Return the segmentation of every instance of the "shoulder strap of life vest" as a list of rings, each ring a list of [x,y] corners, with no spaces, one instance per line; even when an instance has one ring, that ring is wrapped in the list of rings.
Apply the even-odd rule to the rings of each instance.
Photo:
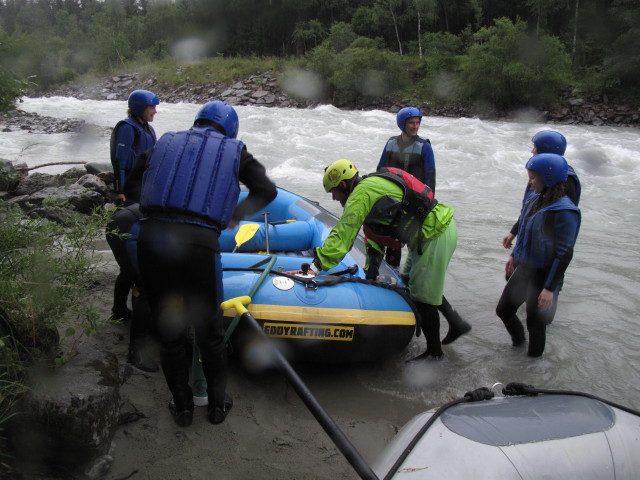
[[[406,171],[393,167],[381,167],[378,171],[366,176],[376,176],[388,179],[402,188],[403,192],[402,209],[407,213],[416,216],[423,221],[437,203],[431,188]]]

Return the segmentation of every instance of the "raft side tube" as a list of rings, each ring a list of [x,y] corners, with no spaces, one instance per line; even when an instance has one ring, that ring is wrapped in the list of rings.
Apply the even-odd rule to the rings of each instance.
[[[623,479],[630,480],[638,478],[640,467],[639,444],[640,418],[604,404],[597,400],[566,395],[496,398],[486,401],[457,404],[444,411],[426,431],[395,473],[388,471],[437,410],[433,409],[416,416],[405,425],[377,458],[373,467],[379,478],[398,478],[416,480],[442,478],[467,479],[483,471],[483,478],[517,479],[530,478],[578,478],[582,480]]]

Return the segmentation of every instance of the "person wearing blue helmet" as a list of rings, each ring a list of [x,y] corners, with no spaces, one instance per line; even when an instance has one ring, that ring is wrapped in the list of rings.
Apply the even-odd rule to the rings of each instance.
[[[552,153],[564,156],[567,146],[567,141],[564,135],[559,132],[550,130],[544,130],[535,134],[532,139],[533,147],[531,153],[533,155],[545,153]],[[577,207],[579,204],[581,189],[581,185],[578,176],[572,167],[568,164],[568,179],[565,187],[565,191],[567,195]],[[517,220],[508,233],[503,238],[502,243],[505,249],[511,248],[519,227],[519,220]],[[530,184],[527,184],[523,199],[523,203],[532,192]]]
[[[418,135],[423,115],[420,109],[410,105],[399,110],[396,116],[396,124],[401,131],[400,135],[390,137],[385,145],[377,167],[378,170],[384,167],[396,167],[411,174],[429,187],[435,194],[436,186],[436,171],[434,153],[429,140]],[[462,318],[443,295],[442,302],[437,309],[444,315],[449,325],[449,331],[442,341],[445,345],[451,343],[471,330],[471,325]],[[383,247],[367,236],[365,231],[365,238],[368,248],[373,248],[385,254],[385,260],[393,267],[397,269],[401,266],[402,244],[398,242],[391,242]]]
[[[207,102],[198,112],[193,125],[189,130],[164,133],[152,150],[142,155],[130,175],[130,179],[140,178],[140,207],[144,217],[137,238],[137,255],[140,273],[150,307],[153,326],[161,346],[160,359],[164,376],[172,396],[169,409],[176,423],[184,428],[192,423],[194,407],[192,387],[189,382],[190,355],[187,342],[189,329],[193,326],[202,361],[202,367],[207,386],[208,420],[215,425],[223,422],[233,403],[226,391],[227,379],[227,353],[225,348],[223,318],[220,303],[223,299],[221,255],[218,239],[222,230],[236,225],[245,217],[262,209],[276,197],[276,187],[267,177],[265,169],[247,150],[245,144],[237,138],[239,124],[237,114],[231,106],[221,101]],[[238,204],[241,182],[249,189],[249,195]]]
[[[128,97],[128,114],[127,118],[117,123],[112,132],[110,146],[111,161],[114,172],[114,189],[118,202],[127,205],[135,203],[140,199],[134,198],[127,199],[124,190],[127,175],[132,168],[138,156],[156,144],[156,132],[150,124],[154,119],[157,111],[155,106],[159,105],[159,100],[157,95],[147,90],[134,90]]]
[[[156,134],[150,123],[154,118],[159,100],[155,94],[146,90],[135,90],[128,96],[128,114],[127,118],[117,123],[112,132],[110,143],[110,152],[114,175],[114,191],[116,195],[116,202],[122,206],[132,205],[138,201],[137,197],[127,198],[124,192],[126,177],[140,154],[153,146],[156,141]],[[121,269],[114,287],[114,301],[112,309],[112,319],[128,319],[132,318],[132,311],[128,308],[129,294],[133,286],[131,276]]]
[[[516,244],[505,266],[505,273],[508,279],[495,311],[502,321],[511,337],[513,347],[525,343],[525,332],[517,313],[519,307],[526,302],[526,324],[529,335],[528,356],[539,357],[544,353],[546,338],[546,326],[552,322],[556,312],[558,295],[563,283],[565,272],[571,260],[581,221],[581,212],[565,191],[568,175],[568,165],[563,156],[553,153],[543,153],[532,156],[526,164],[532,194],[526,198],[521,211]]]

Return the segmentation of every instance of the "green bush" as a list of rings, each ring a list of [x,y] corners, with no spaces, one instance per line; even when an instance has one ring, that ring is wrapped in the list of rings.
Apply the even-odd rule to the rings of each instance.
[[[408,75],[402,64],[401,57],[387,50],[381,50],[374,48],[357,48],[349,47],[339,54],[336,59],[335,70],[329,80],[329,85],[334,91],[334,100],[337,105],[351,105],[359,101],[383,96],[394,90],[403,88],[408,82]]]
[[[526,32],[526,24],[519,19],[514,24],[508,19],[502,18],[495,21],[495,26],[479,30],[473,37],[474,42],[461,60],[459,90],[460,96],[466,100],[488,102],[500,108],[505,108],[526,105],[542,108],[553,106],[561,89],[567,85],[570,69],[570,61],[559,40],[554,37],[543,35],[538,38]]]
[[[0,439],[2,435],[2,423],[7,420],[11,407],[25,389],[23,382],[26,370],[30,365],[43,360],[61,362],[73,354],[74,343],[80,336],[93,334],[98,324],[98,313],[86,298],[88,289],[94,285],[96,269],[100,266],[93,246],[96,239],[103,238],[106,213],[72,216],[64,225],[37,218],[25,218],[23,212],[15,205],[0,201],[0,373]],[[71,338],[69,351],[59,355],[60,334]]]
[[[20,42],[5,33],[0,33],[0,112],[5,112],[14,108],[16,100],[25,94],[28,86],[28,82],[15,73],[16,59],[19,53],[20,46]]]
[[[452,69],[456,66],[456,57],[462,53],[462,47],[463,41],[461,37],[445,32],[432,33],[430,32],[422,35],[422,40],[423,54],[431,72],[438,72],[443,70]]]
[[[331,97],[331,101],[339,106],[350,106],[359,101],[375,98],[403,88],[409,83],[409,75],[400,56],[385,49],[381,49],[379,40],[356,37],[348,47],[337,52],[331,41],[331,37],[306,55],[306,67],[320,76],[326,84]]]

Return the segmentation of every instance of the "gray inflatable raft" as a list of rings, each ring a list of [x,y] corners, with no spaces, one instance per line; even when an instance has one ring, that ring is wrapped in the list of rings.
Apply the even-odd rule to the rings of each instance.
[[[372,467],[380,479],[437,480],[472,479],[525,479],[640,480],[640,416],[590,397],[561,394],[531,396],[502,397],[468,403],[459,403],[440,411],[429,426],[430,419],[438,410],[431,410],[417,416],[407,423],[385,449]]]

